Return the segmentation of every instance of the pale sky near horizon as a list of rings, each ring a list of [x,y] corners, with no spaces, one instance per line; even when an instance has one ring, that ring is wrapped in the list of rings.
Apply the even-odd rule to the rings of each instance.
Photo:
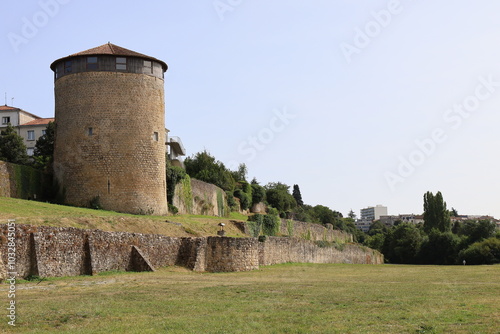
[[[205,149],[233,170],[239,162],[247,164],[250,180],[254,177],[262,184],[279,181],[290,185],[299,184],[305,204],[325,205],[346,215],[352,209],[358,215],[361,208],[381,204],[388,207],[389,214],[423,213],[423,193],[441,191],[449,208],[454,207],[461,214],[500,216],[498,171],[500,138],[497,130],[500,120],[500,1],[459,1],[297,0],[258,1],[242,0],[153,1],[4,0],[0,16],[2,59],[0,70],[0,103],[12,105],[43,117],[54,117],[53,74],[48,66],[56,59],[109,42],[165,61],[170,66],[165,76],[166,125],[171,135],[181,137],[189,156]]]

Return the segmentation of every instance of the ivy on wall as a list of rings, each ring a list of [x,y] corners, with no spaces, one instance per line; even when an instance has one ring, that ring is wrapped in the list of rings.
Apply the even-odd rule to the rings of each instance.
[[[45,201],[53,201],[53,196],[52,175],[28,166],[8,163],[7,168],[9,174],[10,182],[14,185],[15,193],[11,193],[12,197],[23,199],[29,199]]]

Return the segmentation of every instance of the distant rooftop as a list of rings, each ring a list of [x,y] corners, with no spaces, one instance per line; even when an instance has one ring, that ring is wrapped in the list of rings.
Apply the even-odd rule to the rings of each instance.
[[[31,121],[20,125],[22,126],[26,126],[41,125],[46,125],[50,123],[55,121],[55,118],[43,118],[39,119],[36,119],[32,121]]]

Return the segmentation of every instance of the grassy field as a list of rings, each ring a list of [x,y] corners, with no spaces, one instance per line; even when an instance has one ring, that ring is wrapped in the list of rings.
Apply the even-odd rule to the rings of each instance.
[[[163,268],[153,273],[108,273],[92,277],[85,276],[55,279],[39,282],[21,282],[17,284],[17,326],[14,330],[8,326],[6,316],[1,316],[0,332],[5,333],[414,333],[500,333],[500,266],[439,266],[286,264],[262,268],[256,271],[239,273],[196,273],[175,267]],[[1,312],[7,313],[7,287],[4,283],[0,288]]]
[[[206,216],[180,215],[170,216],[144,216],[118,213],[110,211],[81,208],[10,198],[0,197],[0,223],[6,223],[8,219],[16,219],[17,224],[25,224],[64,227],[74,227],[86,229],[100,229],[106,231],[119,231],[128,232],[162,234],[172,236],[201,236],[216,235],[219,228],[218,224],[223,221],[226,225],[225,229],[228,236],[237,237],[245,236],[230,220],[246,221],[248,217],[233,212],[230,217],[223,218]]]

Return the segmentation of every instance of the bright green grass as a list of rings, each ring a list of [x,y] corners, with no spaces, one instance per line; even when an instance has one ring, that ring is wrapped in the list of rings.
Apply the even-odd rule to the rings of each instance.
[[[500,333],[500,266],[439,266],[287,264],[267,267],[256,271],[240,273],[195,273],[179,268],[164,268],[152,273],[110,273],[93,277],[76,277],[18,284],[17,299],[17,326],[14,331],[6,323],[6,317],[1,317],[0,332],[13,333],[258,333]],[[0,303],[7,305],[6,286],[2,285]]]

